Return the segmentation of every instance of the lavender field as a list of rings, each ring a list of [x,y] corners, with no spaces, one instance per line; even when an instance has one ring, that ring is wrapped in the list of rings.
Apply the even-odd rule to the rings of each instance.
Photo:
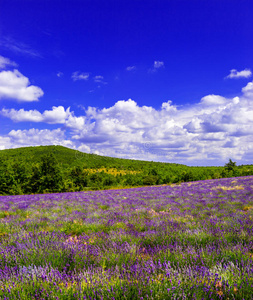
[[[121,190],[16,196],[0,196],[0,299],[160,299],[253,299],[253,176],[244,177],[183,183],[179,185],[146,187]]]

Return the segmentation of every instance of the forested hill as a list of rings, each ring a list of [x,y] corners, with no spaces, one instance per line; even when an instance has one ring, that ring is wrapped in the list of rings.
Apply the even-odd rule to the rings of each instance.
[[[28,147],[4,150],[0,150],[0,195],[15,194],[48,193],[46,192],[65,192],[89,190],[112,188],[119,188],[148,185],[180,183],[181,182],[227,177],[253,175],[253,165],[241,166],[237,166],[231,161],[223,167],[190,167],[183,165],[169,163],[151,162],[115,158],[83,153],[75,150],[60,146],[40,146],[38,147]]]
[[[0,150],[0,160],[2,157],[5,161],[13,162],[21,161],[28,164],[39,163],[42,157],[48,154],[53,154],[56,158],[58,163],[63,166],[67,168],[69,167],[80,166],[87,168],[97,168],[104,167],[115,168],[119,169],[123,167],[125,169],[141,170],[145,166],[149,167],[150,165],[154,166],[165,165],[169,165],[180,166],[177,164],[172,164],[156,162],[151,162],[136,160],[125,159],[115,158],[93,154],[89,154],[85,153],[65,147],[61,146],[37,146],[35,147],[25,147],[12,149]]]

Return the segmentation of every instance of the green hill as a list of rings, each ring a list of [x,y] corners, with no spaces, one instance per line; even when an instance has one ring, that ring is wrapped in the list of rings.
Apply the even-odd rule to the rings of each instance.
[[[11,194],[23,194],[53,192],[80,191],[85,190],[115,188],[119,188],[148,185],[177,183],[182,182],[227,177],[253,175],[253,165],[248,166],[216,167],[191,167],[184,165],[169,163],[153,162],[115,158],[83,153],[78,151],[61,146],[40,146],[1,150],[0,153],[0,195]]]
[[[140,170],[144,166],[162,166],[160,165],[169,166],[180,166],[179,164],[152,162],[136,160],[123,159],[84,153],[76,150],[70,149],[66,147],[60,146],[37,146],[33,147],[25,147],[12,149],[0,150],[0,159],[2,158],[7,161],[17,162],[21,160],[27,163],[38,163],[44,155],[51,153],[55,155],[57,159],[58,163],[65,167],[83,166],[88,168],[99,167],[111,167],[120,168],[122,167],[131,168],[135,170]]]

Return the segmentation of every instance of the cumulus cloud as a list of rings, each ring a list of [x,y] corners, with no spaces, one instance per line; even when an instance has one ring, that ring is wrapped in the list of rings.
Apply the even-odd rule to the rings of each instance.
[[[70,113],[67,118],[66,117],[65,124],[66,128],[70,128],[74,132],[82,130],[85,126],[86,117],[85,116],[81,116],[77,117],[73,114],[75,113]]]
[[[161,160],[192,164],[223,164],[230,157],[238,161],[249,162],[246,155],[250,151],[249,144],[253,148],[252,142],[253,130],[253,92],[253,83],[243,88],[241,97],[228,98],[217,95],[208,95],[204,97],[196,104],[180,107],[173,105],[172,101],[163,102],[159,110],[149,106],[138,106],[137,102],[130,99],[116,102],[112,107],[100,109],[90,107],[86,110],[85,121],[82,129],[75,134],[75,140],[89,146],[92,151],[97,151],[101,154],[139,159]],[[148,144],[153,147],[143,147]]]
[[[4,107],[1,111],[1,115],[7,117],[16,122],[28,121],[37,122],[41,122],[43,119],[41,113],[35,110],[32,110],[26,111],[23,109],[18,110],[12,109],[4,109]]]
[[[0,136],[0,150],[8,149],[12,147],[11,141],[10,137],[6,136]]]
[[[0,74],[0,99],[11,99],[19,101],[27,102],[38,101],[39,98],[44,94],[41,88],[38,87],[33,85],[30,85],[29,79],[22,74],[17,70],[16,69],[12,71],[1,71]]]
[[[68,147],[73,148],[73,142],[65,138],[65,133],[63,130],[59,129],[52,130],[46,129],[38,130],[40,129],[31,128],[33,129],[25,130],[14,130],[10,131],[8,135],[5,138],[7,143],[7,147],[10,148],[24,147],[28,146],[51,145],[60,145]]]
[[[20,111],[3,109],[1,113],[15,121],[29,120],[36,122],[59,123],[68,135],[69,139],[62,135],[62,140],[73,148],[90,153],[127,158],[173,162],[194,165],[223,165],[230,158],[241,164],[252,163],[253,143],[253,82],[249,82],[242,90],[242,92],[238,97],[229,98],[218,95],[206,95],[197,103],[185,106],[175,106],[171,100],[161,103],[159,110],[149,106],[139,106],[137,102],[131,99],[117,101],[113,106],[103,108],[87,107],[82,115],[76,116],[74,112],[62,107],[53,107],[52,110],[41,113],[35,110],[31,111],[18,110]],[[0,142],[7,144],[14,142],[14,137],[18,136],[17,141],[29,139],[29,132],[14,131],[1,138]],[[56,135],[61,137],[62,131],[58,130]]]
[[[81,73],[77,71],[73,73],[72,76],[73,81],[82,80],[88,80],[89,78],[89,73]]]
[[[201,105],[205,106],[203,107],[209,106],[213,106],[217,107],[221,105],[225,105],[227,101],[227,99],[223,97],[218,95],[215,95],[211,94],[213,95],[208,95],[202,98],[201,101]]]
[[[16,63],[7,58],[0,55],[0,69],[5,69],[7,67],[12,66],[16,67],[17,65]]]
[[[229,78],[231,79],[236,78],[234,79],[239,78],[248,78],[252,76],[252,73],[250,69],[246,69],[241,71],[237,71],[236,69],[232,69],[230,72],[230,74],[224,78]]]
[[[46,110],[42,113],[41,113],[37,110],[32,110],[26,111],[23,109],[18,110],[12,109],[7,109],[3,108],[0,113],[1,113],[1,115],[9,118],[15,122],[44,122],[50,124],[64,124],[71,114],[70,112],[70,108],[66,108],[66,112],[63,106],[59,106],[57,107],[53,106],[51,110]]]
[[[253,81],[251,82],[249,82],[242,90],[243,93],[247,96],[252,96],[253,94]]]

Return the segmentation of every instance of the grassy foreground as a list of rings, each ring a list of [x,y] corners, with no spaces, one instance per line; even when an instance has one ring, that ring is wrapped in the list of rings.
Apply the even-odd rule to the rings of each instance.
[[[244,177],[193,182],[169,186],[158,186],[120,190],[13,196],[0,196],[0,299],[160,299],[253,299],[253,176]]]

